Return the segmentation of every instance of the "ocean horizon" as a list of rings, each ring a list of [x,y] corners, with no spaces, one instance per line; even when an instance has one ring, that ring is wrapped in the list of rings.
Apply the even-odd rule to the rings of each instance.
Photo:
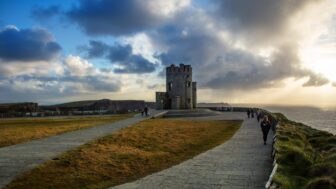
[[[317,129],[322,130],[329,132],[333,134],[336,134],[336,108],[323,108],[308,106],[288,106],[272,105],[268,105],[266,106],[262,106],[262,108],[272,112],[278,112],[283,114],[289,119],[298,122],[300,122]]]

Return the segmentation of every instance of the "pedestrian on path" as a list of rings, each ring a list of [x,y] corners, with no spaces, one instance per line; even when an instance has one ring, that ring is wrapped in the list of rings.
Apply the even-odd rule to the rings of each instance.
[[[251,109],[251,117],[254,118],[254,111],[255,110]]]
[[[147,105],[144,109],[145,115],[146,116],[148,116],[148,109]]]
[[[261,122],[261,124],[260,124],[263,135],[264,146],[265,144],[266,146],[267,136],[268,135],[271,125],[271,124],[269,120],[267,115],[266,114]]]
[[[247,113],[248,118],[250,118],[250,108],[249,110],[248,108]]]
[[[256,113],[257,115],[256,114],[257,118],[257,121],[260,122],[261,116],[261,112],[259,108]]]

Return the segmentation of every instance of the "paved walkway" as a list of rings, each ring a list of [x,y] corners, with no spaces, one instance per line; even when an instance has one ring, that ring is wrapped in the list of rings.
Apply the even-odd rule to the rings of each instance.
[[[7,184],[16,176],[21,173],[29,169],[33,168],[42,163],[64,152],[84,144],[90,141],[95,139],[117,131],[122,128],[129,126],[142,120],[146,119],[139,115],[134,117],[113,123],[81,130],[69,132],[67,133],[33,141],[15,145],[6,147],[0,148],[0,188],[4,187]],[[151,111],[153,115],[160,113],[160,111]]]
[[[270,132],[267,145],[263,146],[261,131],[256,119],[245,119],[241,127],[231,140],[219,146],[171,168],[165,170],[148,176],[134,182],[113,187],[113,189],[156,189],[169,188],[173,189],[194,188],[192,189],[200,188],[204,189],[209,188],[238,189],[259,189],[264,188],[271,170],[271,146],[272,132]],[[238,113],[224,113],[220,116],[207,117],[197,119],[214,119],[218,120],[225,119],[244,119],[246,114]]]

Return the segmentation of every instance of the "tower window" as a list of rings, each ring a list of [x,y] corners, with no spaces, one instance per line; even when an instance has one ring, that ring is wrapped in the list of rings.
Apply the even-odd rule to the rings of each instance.
[[[173,84],[174,83],[170,82],[168,84],[168,90],[171,91],[173,86]]]
[[[187,87],[190,87],[191,86],[191,82],[187,81],[186,84]]]

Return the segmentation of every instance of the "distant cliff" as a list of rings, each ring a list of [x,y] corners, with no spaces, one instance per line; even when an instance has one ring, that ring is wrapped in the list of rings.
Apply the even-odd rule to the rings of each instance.
[[[137,111],[142,109],[146,106],[151,106],[152,104],[143,100],[116,100],[102,99],[100,100],[94,100],[78,101],[59,104],[48,106],[42,106],[40,107],[44,110],[55,111],[106,111],[112,112],[133,111]]]

